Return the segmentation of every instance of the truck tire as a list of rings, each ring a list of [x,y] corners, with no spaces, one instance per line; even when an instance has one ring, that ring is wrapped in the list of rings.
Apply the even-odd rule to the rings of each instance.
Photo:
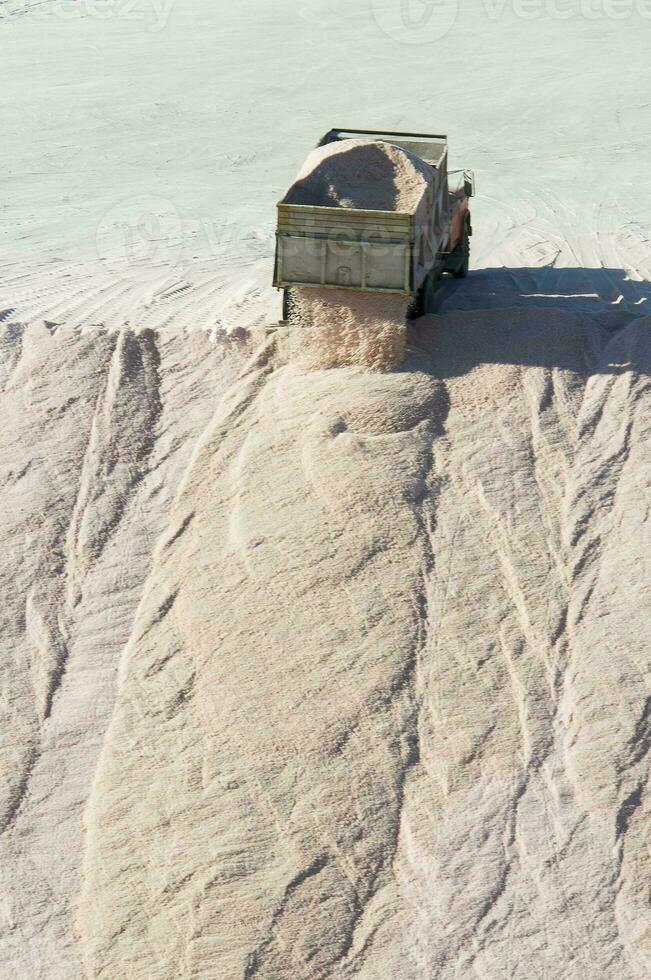
[[[423,285],[422,300],[422,311],[421,315],[427,315],[436,312],[437,296],[440,285],[441,273],[439,269],[430,271]]]
[[[469,233],[467,224],[464,231],[464,236],[461,245],[462,256],[463,256],[461,264],[453,273],[454,278],[465,278],[468,274],[469,268],[470,246]]]
[[[407,314],[408,319],[416,319],[436,311],[436,298],[440,283],[441,273],[440,269],[436,268],[429,272],[424,281]]]

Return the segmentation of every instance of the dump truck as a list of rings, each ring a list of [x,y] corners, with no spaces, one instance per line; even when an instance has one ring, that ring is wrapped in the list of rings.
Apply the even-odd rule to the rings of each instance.
[[[277,224],[273,286],[283,290],[283,316],[286,320],[291,313],[293,287],[306,287],[400,294],[410,298],[409,316],[419,316],[433,311],[440,278],[444,272],[460,278],[468,275],[471,229],[469,200],[474,194],[474,173],[469,170],[448,171],[448,141],[446,135],[345,129],[331,129],[316,146],[349,139],[387,142],[420,158],[434,170],[434,179],[424,206],[411,212],[366,210],[343,207],[327,207],[281,202],[277,204]]]

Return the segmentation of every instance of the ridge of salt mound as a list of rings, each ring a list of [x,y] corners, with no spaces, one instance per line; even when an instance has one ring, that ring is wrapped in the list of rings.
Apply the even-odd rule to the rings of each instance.
[[[392,144],[381,141],[369,141],[348,139],[316,148],[306,159],[282,203],[374,210],[414,212],[434,179],[434,169],[418,157]]]

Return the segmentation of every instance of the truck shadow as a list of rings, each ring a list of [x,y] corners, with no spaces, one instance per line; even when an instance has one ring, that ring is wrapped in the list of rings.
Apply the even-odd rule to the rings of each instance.
[[[500,268],[471,271],[467,279],[442,281],[435,315],[414,321],[411,332],[415,349],[424,353],[428,371],[442,379],[467,374],[480,364],[532,366],[569,371],[585,378],[595,374],[621,374],[629,372],[651,376],[651,323],[642,323],[642,317],[651,316],[651,283],[631,281],[623,270],[605,269]]]
[[[504,267],[473,269],[465,280],[449,279],[442,280],[437,300],[438,311],[442,313],[455,310],[503,309],[518,306],[532,306],[586,313],[590,315],[627,312],[630,316],[645,316],[651,313],[651,281],[633,281],[623,269],[606,268]]]

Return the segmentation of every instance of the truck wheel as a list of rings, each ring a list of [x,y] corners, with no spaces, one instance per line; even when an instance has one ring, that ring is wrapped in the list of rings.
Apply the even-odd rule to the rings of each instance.
[[[428,275],[423,285],[422,308],[422,315],[427,315],[436,312],[437,296],[440,285],[440,272],[432,270]]]
[[[407,309],[406,318],[409,320],[415,320],[425,315],[425,293],[427,277],[423,282],[419,291],[414,295],[412,300]]]
[[[436,311],[436,303],[437,295],[440,283],[440,271],[437,269],[430,271],[426,277],[418,293],[410,307],[407,314],[407,319],[416,319],[427,315]]]
[[[463,257],[460,267],[452,273],[455,278],[465,278],[468,274],[469,268],[470,246],[468,227],[466,226],[461,247]]]
[[[419,318],[424,314],[423,303],[423,297],[424,287],[422,287],[413,299],[409,306],[405,317],[409,320],[414,320]]]

